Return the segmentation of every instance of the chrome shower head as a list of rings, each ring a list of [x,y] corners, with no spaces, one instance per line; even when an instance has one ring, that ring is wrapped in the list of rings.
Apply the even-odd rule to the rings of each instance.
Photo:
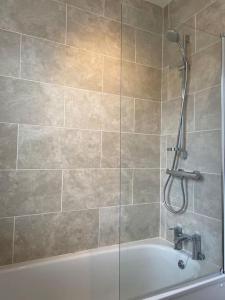
[[[168,30],[166,34],[167,38],[170,42],[177,43],[181,42],[180,41],[180,36],[178,32],[174,30]]]

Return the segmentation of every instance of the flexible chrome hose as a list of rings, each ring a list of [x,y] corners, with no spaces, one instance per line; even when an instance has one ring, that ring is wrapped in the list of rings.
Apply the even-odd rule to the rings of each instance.
[[[184,55],[184,50],[182,49],[184,48],[179,45],[183,55],[184,67],[181,96],[182,100],[181,105],[180,118],[179,122],[177,139],[176,144],[174,156],[172,164],[172,170],[177,170],[179,164],[179,160],[180,156],[182,150],[184,150],[184,144],[183,146],[184,140],[184,114],[185,110],[187,93],[188,75],[188,67],[189,69],[188,63]],[[185,178],[181,178],[182,203],[180,208],[176,210],[172,205],[170,199],[170,192],[173,182],[174,179],[171,174],[168,177],[164,186],[163,195],[164,199],[163,203],[167,210],[174,214],[181,214],[185,212],[188,206],[188,198],[185,192],[184,182]]]

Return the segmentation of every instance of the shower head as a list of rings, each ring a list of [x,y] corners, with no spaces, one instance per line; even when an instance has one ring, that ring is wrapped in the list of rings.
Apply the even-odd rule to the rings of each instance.
[[[180,36],[178,32],[174,30],[168,30],[166,35],[168,40],[171,42],[175,43],[179,43],[180,41]]]

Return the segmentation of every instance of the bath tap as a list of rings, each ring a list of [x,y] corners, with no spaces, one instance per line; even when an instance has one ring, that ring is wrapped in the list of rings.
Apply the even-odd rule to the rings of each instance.
[[[174,231],[174,249],[177,250],[182,250],[183,248],[183,242],[190,241],[192,242],[192,259],[195,260],[203,260],[205,259],[205,255],[202,253],[201,248],[201,237],[199,234],[187,235],[189,234],[184,234],[182,230],[182,227],[178,226],[169,229]]]

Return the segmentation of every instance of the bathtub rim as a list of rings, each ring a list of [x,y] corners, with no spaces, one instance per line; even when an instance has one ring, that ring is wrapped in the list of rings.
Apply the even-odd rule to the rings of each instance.
[[[199,290],[207,286],[207,287],[212,285],[219,284],[225,285],[225,274],[223,273],[220,273],[216,274],[210,275],[206,277],[202,277],[201,279],[197,279],[188,283],[185,284],[185,283],[167,291],[163,292],[159,294],[148,297],[140,298],[143,300],[163,300],[170,299],[172,300],[174,296],[178,297],[187,294],[187,292],[191,292]]]

